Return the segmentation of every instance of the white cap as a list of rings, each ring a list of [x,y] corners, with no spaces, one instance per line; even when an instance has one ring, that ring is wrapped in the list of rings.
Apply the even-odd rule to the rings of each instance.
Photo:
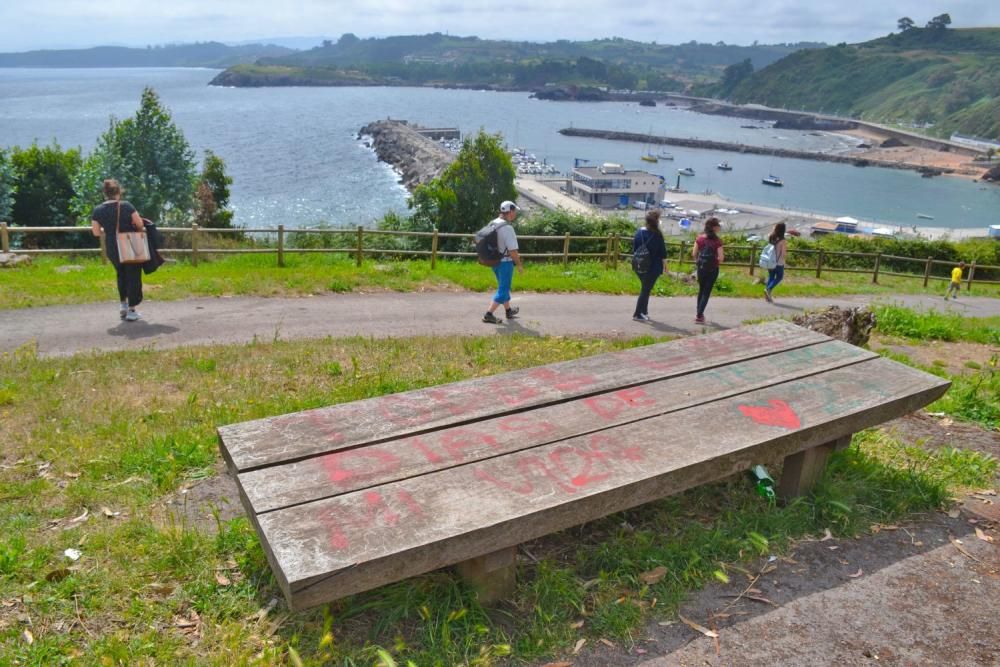
[[[501,213],[506,213],[512,210],[520,210],[514,202],[508,200],[504,200],[500,205],[499,209]]]

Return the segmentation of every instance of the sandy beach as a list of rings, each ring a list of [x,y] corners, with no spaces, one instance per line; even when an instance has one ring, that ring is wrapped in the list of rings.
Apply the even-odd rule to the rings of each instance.
[[[980,164],[974,163],[968,156],[926,148],[907,146],[880,149],[879,145],[889,137],[865,126],[854,130],[847,130],[835,133],[854,137],[873,147],[850,150],[850,154],[874,161],[896,163],[904,163],[944,169],[951,169],[956,172],[947,176],[969,177],[973,180],[978,180],[988,171]]]

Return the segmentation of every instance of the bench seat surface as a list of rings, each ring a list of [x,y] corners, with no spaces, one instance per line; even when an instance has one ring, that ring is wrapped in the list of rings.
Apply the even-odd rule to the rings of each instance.
[[[477,388],[469,401],[470,381],[227,427],[219,432],[226,457],[281,587],[294,608],[303,608],[498,550],[745,470],[761,459],[794,454],[913,411],[943,394],[948,382],[785,322],[775,322],[480,379],[495,394],[486,413]],[[503,391],[514,392],[515,402],[503,402]],[[261,452],[250,445],[260,436]],[[365,425],[374,426],[367,442]]]

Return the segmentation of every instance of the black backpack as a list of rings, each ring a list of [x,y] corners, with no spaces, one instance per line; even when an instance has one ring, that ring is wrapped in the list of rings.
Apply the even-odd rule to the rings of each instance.
[[[647,233],[647,241],[637,248],[635,250],[632,257],[632,267],[634,272],[638,275],[643,275],[649,272],[651,268],[652,261],[648,246],[653,236],[651,233]]]
[[[710,240],[706,237],[705,243],[699,252],[696,259],[696,265],[698,269],[708,269],[716,267],[718,260],[717,253],[717,247],[708,241]]]
[[[497,265],[501,260],[503,256],[499,248],[497,230],[508,223],[505,221],[495,225],[493,220],[475,234],[474,241],[478,260],[480,264],[491,267]]]

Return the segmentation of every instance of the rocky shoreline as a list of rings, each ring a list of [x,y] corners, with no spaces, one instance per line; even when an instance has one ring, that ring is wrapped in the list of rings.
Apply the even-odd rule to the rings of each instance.
[[[387,119],[370,123],[361,128],[358,136],[360,140],[370,138],[370,145],[380,160],[389,164],[400,174],[400,181],[410,192],[416,187],[440,176],[444,169],[454,161],[455,154],[443,147],[439,143],[420,134],[405,121],[391,120]]]

